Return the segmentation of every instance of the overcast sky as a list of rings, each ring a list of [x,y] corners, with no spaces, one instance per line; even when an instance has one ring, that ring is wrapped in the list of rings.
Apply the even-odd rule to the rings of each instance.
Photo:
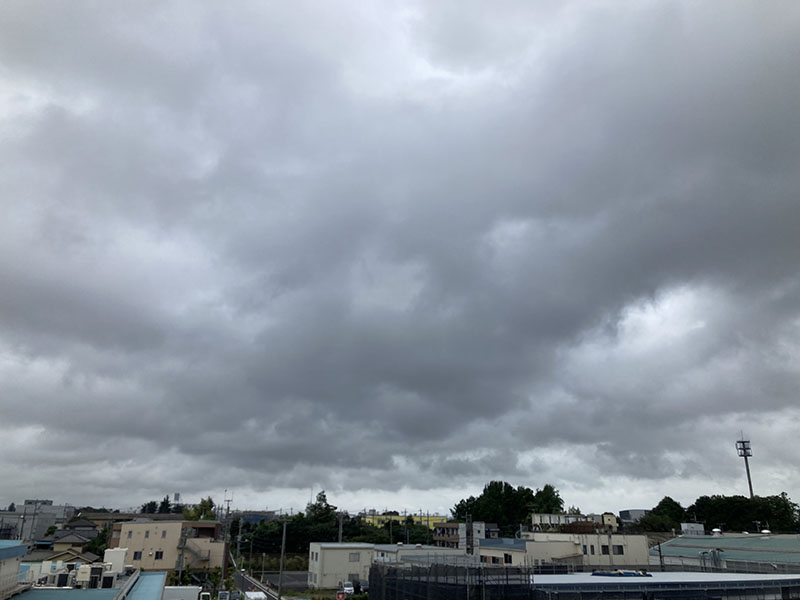
[[[178,491],[187,501],[233,494],[232,507],[300,509],[322,488],[340,508],[444,512],[494,478],[535,488],[552,482],[567,503],[589,512],[652,507],[666,494],[687,505],[703,494],[747,494],[746,472],[734,446],[742,431],[753,443],[753,487],[760,496],[785,492],[800,502],[800,270],[800,5],[792,2],[308,2],[78,2],[5,0],[0,18],[0,505],[33,497],[124,509]]]

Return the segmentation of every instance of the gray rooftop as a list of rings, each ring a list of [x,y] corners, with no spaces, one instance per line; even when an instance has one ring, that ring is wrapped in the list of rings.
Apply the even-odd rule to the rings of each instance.
[[[687,535],[678,537],[661,544],[661,552],[663,556],[691,558],[697,559],[700,553],[715,550],[722,550],[721,556],[724,560],[800,564],[800,535],[764,535],[758,534],[748,535],[739,534],[735,535],[709,536],[691,536]],[[650,548],[650,556],[658,556],[658,547]]]

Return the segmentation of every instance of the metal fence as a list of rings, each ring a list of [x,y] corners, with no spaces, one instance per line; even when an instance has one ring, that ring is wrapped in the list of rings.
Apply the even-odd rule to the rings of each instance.
[[[524,568],[518,567],[475,567],[432,564],[425,566],[395,566],[375,564],[370,568],[369,585],[371,600],[632,600],[655,600],[722,599],[735,600],[800,599],[800,584],[798,580],[781,581],[771,580],[735,581],[723,583],[712,581],[668,581],[662,582],[646,579],[624,585],[619,582],[598,579],[595,583],[577,582],[573,585],[537,584],[536,575],[547,574],[541,567]]]
[[[511,600],[533,598],[531,584],[535,569],[514,567],[502,568],[488,568],[435,564],[424,566],[414,566],[396,567],[378,564],[371,566],[369,584],[371,597],[383,600],[495,600],[506,599]]]

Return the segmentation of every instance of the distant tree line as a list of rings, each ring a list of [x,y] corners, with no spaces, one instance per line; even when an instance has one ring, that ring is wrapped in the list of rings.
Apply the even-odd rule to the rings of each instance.
[[[187,520],[213,520],[217,518],[215,503],[211,497],[201,499],[200,503],[193,507],[188,507],[184,504],[177,503],[173,504],[169,501],[169,496],[165,496],[160,502],[155,500],[144,503],[139,510],[140,514],[178,514]]]
[[[800,517],[797,504],[791,501],[786,492],[777,495],[751,498],[739,495],[729,496],[716,495],[699,497],[693,504],[686,508],[667,495],[644,517],[636,523],[635,527],[647,532],[680,532],[680,523],[685,522],[694,522],[703,523],[707,531],[716,528],[726,531],[742,532],[747,531],[753,532],[768,529],[775,533],[797,532],[800,527]]]

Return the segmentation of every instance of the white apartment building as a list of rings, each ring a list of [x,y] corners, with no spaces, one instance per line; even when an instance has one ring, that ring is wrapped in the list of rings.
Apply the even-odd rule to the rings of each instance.
[[[369,577],[369,569],[372,563],[376,545],[369,543],[331,543],[315,542],[310,544],[309,553],[308,587],[312,589],[337,589],[344,581],[367,581]]]

